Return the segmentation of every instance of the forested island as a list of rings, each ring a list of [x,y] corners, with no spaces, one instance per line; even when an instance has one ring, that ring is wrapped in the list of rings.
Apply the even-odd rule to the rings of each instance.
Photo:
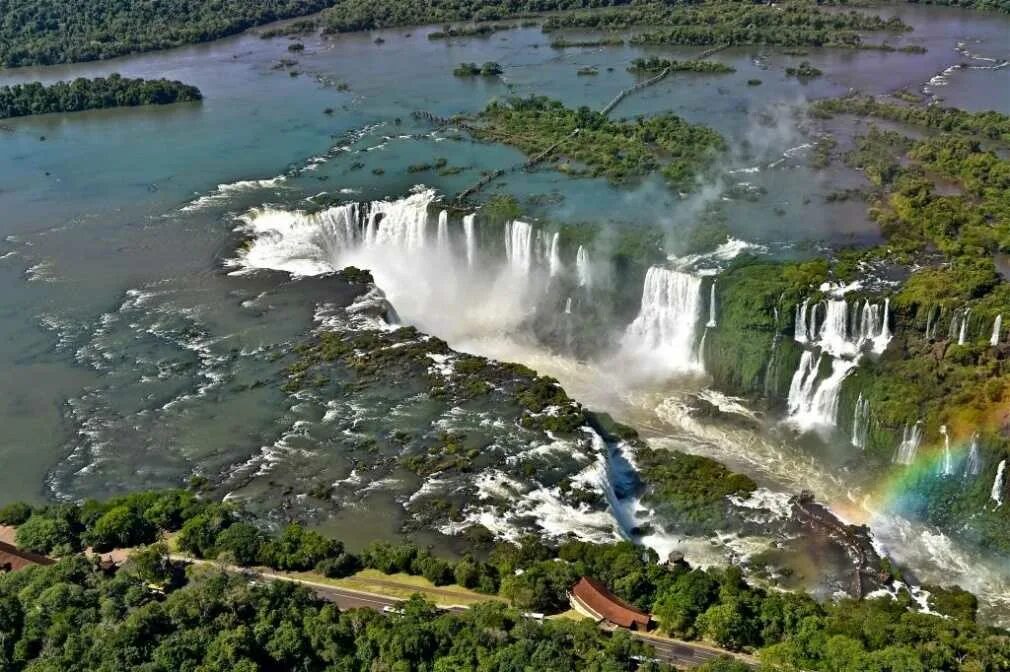
[[[0,641],[0,662],[11,671],[30,669],[91,670],[112,667],[172,671],[198,666],[210,670],[299,669],[375,670],[377,665],[394,669],[471,670],[543,664],[542,669],[664,670],[665,666],[641,661],[649,648],[619,632],[608,636],[590,621],[550,620],[541,624],[521,616],[524,609],[558,613],[568,608],[567,590],[582,576],[595,576],[628,603],[654,612],[664,631],[686,639],[702,639],[729,650],[755,651],[769,670],[812,669],[902,670],[912,672],[943,669],[956,660],[961,669],[995,669],[1010,656],[1010,641],[1004,633],[974,624],[975,599],[962,591],[935,588],[929,605],[937,614],[918,613],[910,595],[899,588],[895,597],[821,604],[804,595],[765,591],[746,582],[737,568],[697,570],[680,560],[665,563],[632,543],[598,544],[571,541],[553,547],[533,538],[493,545],[483,561],[473,554],[451,562],[413,544],[374,543],[355,555],[340,543],[293,523],[274,533],[232,505],[206,501],[189,490],[138,493],[102,502],[41,507],[13,503],[0,510],[0,523],[16,525],[18,546],[62,556],[58,563],[0,575],[0,620],[6,635]],[[185,570],[180,552],[195,558],[214,558],[228,566],[266,566],[302,577],[346,577],[362,570],[421,575],[434,586],[452,585],[488,595],[488,601],[458,613],[442,612],[416,596],[395,614],[356,609],[342,613],[304,588],[279,580],[256,586],[231,571],[198,566]],[[135,546],[130,560],[116,573],[79,553],[86,544],[98,551]],[[743,672],[747,666],[726,660],[699,669]],[[175,551],[159,539],[168,532]]]
[[[0,87],[0,119],[41,114],[111,108],[169,104],[200,101],[203,96],[198,88],[177,81],[122,78],[118,73],[105,78],[79,78],[69,82],[59,82],[49,85],[44,85],[37,82]]]

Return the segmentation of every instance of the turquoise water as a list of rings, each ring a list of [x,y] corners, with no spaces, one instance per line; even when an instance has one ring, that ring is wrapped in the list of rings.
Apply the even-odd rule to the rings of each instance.
[[[247,35],[200,46],[83,65],[0,71],[0,84],[109,74],[176,78],[200,87],[206,98],[201,104],[12,119],[0,134],[0,326],[0,387],[0,499],[98,496],[131,488],[175,484],[196,473],[225,484],[238,467],[266,454],[282,456],[273,475],[240,486],[249,495],[298,496],[315,473],[344,479],[353,465],[338,441],[301,436],[298,445],[313,457],[285,461],[281,450],[302,421],[319,422],[319,411],[283,393],[280,355],[306,335],[321,300],[342,300],[338,290],[291,282],[280,274],[231,277],[225,262],[235,254],[237,215],[269,203],[285,209],[315,209],[315,196],[362,201],[402,197],[420,182],[450,197],[476,181],[483,171],[522,164],[524,157],[512,148],[478,143],[451,129],[434,129],[411,116],[417,109],[444,116],[476,113],[494,98],[535,93],[598,109],[635,80],[624,68],[642,53],[684,59],[700,50],[675,48],[549,49],[550,37],[532,27],[450,42],[427,40],[428,27],[307,40],[296,67],[276,69],[290,42]],[[717,129],[730,140],[723,187],[746,182],[766,191],[757,201],[725,199],[721,190],[702,184],[689,196],[672,193],[653,179],[621,189],[602,180],[569,178],[553,171],[509,172],[482,194],[515,193],[528,216],[620,226],[663,223],[673,245],[684,238],[704,205],[720,205],[735,236],[805,254],[825,246],[880,240],[860,200],[825,205],[823,195],[865,183],[839,163],[818,172],[807,167],[809,144],[822,129],[802,116],[805,101],[857,89],[878,95],[905,88],[918,91],[955,63],[1010,58],[1010,19],[941,8],[903,6],[888,9],[916,27],[916,32],[890,38],[889,44],[925,44],[926,55],[814,49],[806,57],[788,57],[773,49],[737,47],[712,57],[737,69],[728,76],[677,74],[623,102],[614,114],[619,117],[670,111]],[[963,68],[931,87],[933,94],[963,108],[1010,110],[1009,68],[994,70]],[[329,527],[345,536],[366,516],[377,533],[395,534],[404,508],[391,492],[377,492],[365,512],[348,509],[331,515]],[[461,80],[450,73],[459,62],[489,60],[505,66],[501,80]],[[464,170],[453,176],[407,172],[408,166],[439,157]],[[784,67],[811,60],[826,76],[805,84],[784,76]],[[577,69],[591,65],[601,70],[596,77],[578,77]]]

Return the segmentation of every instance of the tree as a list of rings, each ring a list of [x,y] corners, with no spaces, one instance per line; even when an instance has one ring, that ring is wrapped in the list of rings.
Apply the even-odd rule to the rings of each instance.
[[[91,545],[97,552],[102,552],[117,548],[126,548],[152,540],[157,531],[155,527],[134,509],[126,505],[120,505],[109,510],[98,518],[88,530],[85,536],[85,542]]]
[[[32,507],[28,504],[24,502],[14,502],[0,509],[0,524],[15,526],[23,524],[32,515]]]
[[[227,553],[230,560],[236,564],[244,566],[256,564],[261,559],[263,546],[266,542],[266,537],[257,527],[249,523],[239,521],[232,524],[221,532],[217,537],[215,545],[219,553]]]
[[[65,517],[47,512],[42,514],[37,512],[32,514],[24,523],[17,528],[15,539],[19,547],[38,553],[46,554],[56,549],[76,550],[79,546],[79,539],[73,524]]]

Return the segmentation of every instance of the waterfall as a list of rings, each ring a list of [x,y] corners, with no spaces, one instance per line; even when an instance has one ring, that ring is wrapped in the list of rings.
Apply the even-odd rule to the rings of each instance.
[[[448,211],[442,210],[439,215],[437,229],[436,245],[438,250],[445,252],[449,251]]]
[[[365,240],[367,246],[381,245],[412,250],[425,248],[427,237],[428,205],[433,199],[432,192],[423,192],[411,197],[395,201],[380,201],[372,204]]]
[[[855,406],[851,439],[851,443],[855,448],[865,449],[868,443],[869,425],[870,416],[869,409],[869,401],[860,393]]]
[[[509,265],[516,274],[527,275],[532,268],[533,240],[533,227],[528,223],[517,220],[505,224],[505,241],[506,257]]]
[[[883,353],[890,341],[892,336],[889,326],[889,298],[885,298],[882,318],[879,327],[879,332],[875,329],[871,332],[866,333],[865,338],[873,341],[873,350],[878,354]]]
[[[895,463],[909,465],[915,460],[917,452],[922,440],[922,423],[919,421],[912,425],[906,424],[903,433],[903,437],[894,460]]]
[[[990,345],[995,347],[999,344],[1002,321],[1002,314],[998,314],[996,318],[994,323],[993,330],[990,340]]]
[[[549,238],[548,255],[549,271],[551,278],[560,274],[562,267],[559,250],[559,245],[560,233],[556,232]]]
[[[1004,480],[1006,464],[1006,459],[1000,461],[990,494],[991,498],[997,505],[997,507],[1002,505],[1003,501]]]
[[[952,454],[951,455],[949,433],[946,425],[941,425],[940,432],[944,439],[944,450],[943,459],[941,467],[941,475],[945,476],[949,476],[953,475],[954,470]]]
[[[849,350],[848,329],[848,305],[845,299],[839,300],[828,300],[825,320],[820,333],[820,343],[830,352],[841,352]]]
[[[704,368],[695,351],[695,334],[700,310],[701,278],[686,273],[653,266],[647,271],[639,314],[627,329],[622,342],[623,347],[639,355],[644,354],[659,358],[665,368],[672,372],[698,371]]]
[[[466,255],[468,267],[473,267],[476,254],[475,214],[465,215],[462,220],[465,238]]]
[[[816,364],[810,364],[813,360],[813,352],[805,351],[801,358],[801,362],[791,385],[788,405],[790,413],[789,422],[802,431],[831,428],[836,425],[840,391],[843,381],[856,366],[857,362],[838,358],[832,359],[832,371],[827,377],[818,382],[818,375],[824,354],[819,355]]]
[[[566,301],[565,308],[565,314],[571,314],[572,312],[572,298],[568,297]]]
[[[966,461],[964,473],[964,478],[973,477],[977,477],[981,472],[981,458],[979,440],[979,436],[977,432],[972,437],[968,456]]]
[[[820,357],[815,360],[813,351],[806,350],[801,354],[801,359],[792,379],[787,399],[787,407],[790,415],[796,414],[803,404],[803,399],[809,395],[809,391],[812,387],[816,379],[820,363]]]
[[[710,288],[709,317],[709,319],[706,325],[707,328],[713,328],[717,326],[716,313],[716,282],[714,278]]]
[[[937,310],[931,309],[930,310],[927,316],[927,320],[924,335],[926,339],[931,339],[931,328],[933,323],[935,311]]]
[[[584,287],[588,289],[592,287],[592,275],[588,253],[584,246],[579,245],[576,256],[576,274],[579,287]]]
[[[958,340],[958,345],[964,345],[966,342],[966,336],[968,320],[971,308],[965,310],[963,315],[959,331]]]
[[[794,328],[794,341],[801,343],[805,343],[809,341],[808,335],[807,318],[809,303],[809,299],[805,299],[801,304],[797,305],[796,312],[796,316]]]

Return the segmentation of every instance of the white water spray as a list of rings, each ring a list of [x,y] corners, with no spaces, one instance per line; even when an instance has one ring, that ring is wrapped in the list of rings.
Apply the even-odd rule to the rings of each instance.
[[[703,365],[695,350],[696,327],[701,305],[701,278],[683,272],[652,266],[646,274],[639,314],[627,329],[622,342],[622,351],[635,357],[648,359],[668,373],[694,373],[703,371]]]
[[[997,507],[1001,506],[1003,502],[1004,481],[1006,465],[1006,459],[1000,461],[991,491],[990,498],[996,503]]]
[[[709,319],[706,325],[707,328],[713,328],[717,326],[716,313],[716,282],[714,279],[710,288]]]
[[[528,223],[517,220],[505,224],[505,244],[506,256],[509,265],[514,272],[520,275],[528,275],[532,267],[533,253],[533,227]]]
[[[906,425],[903,431],[903,437],[894,460],[895,463],[906,465],[912,464],[916,458],[917,452],[922,441],[922,423],[919,421],[912,425]]]
[[[467,264],[469,268],[473,267],[476,255],[477,246],[476,242],[475,219],[475,214],[470,214],[463,217],[462,221],[465,239],[465,245]]]
[[[588,253],[584,246],[579,245],[576,256],[576,273],[579,286],[589,289],[592,287],[592,273]]]
[[[870,414],[869,401],[860,393],[855,406],[852,431],[851,436],[851,444],[855,447],[861,449],[865,449],[868,442]]]

